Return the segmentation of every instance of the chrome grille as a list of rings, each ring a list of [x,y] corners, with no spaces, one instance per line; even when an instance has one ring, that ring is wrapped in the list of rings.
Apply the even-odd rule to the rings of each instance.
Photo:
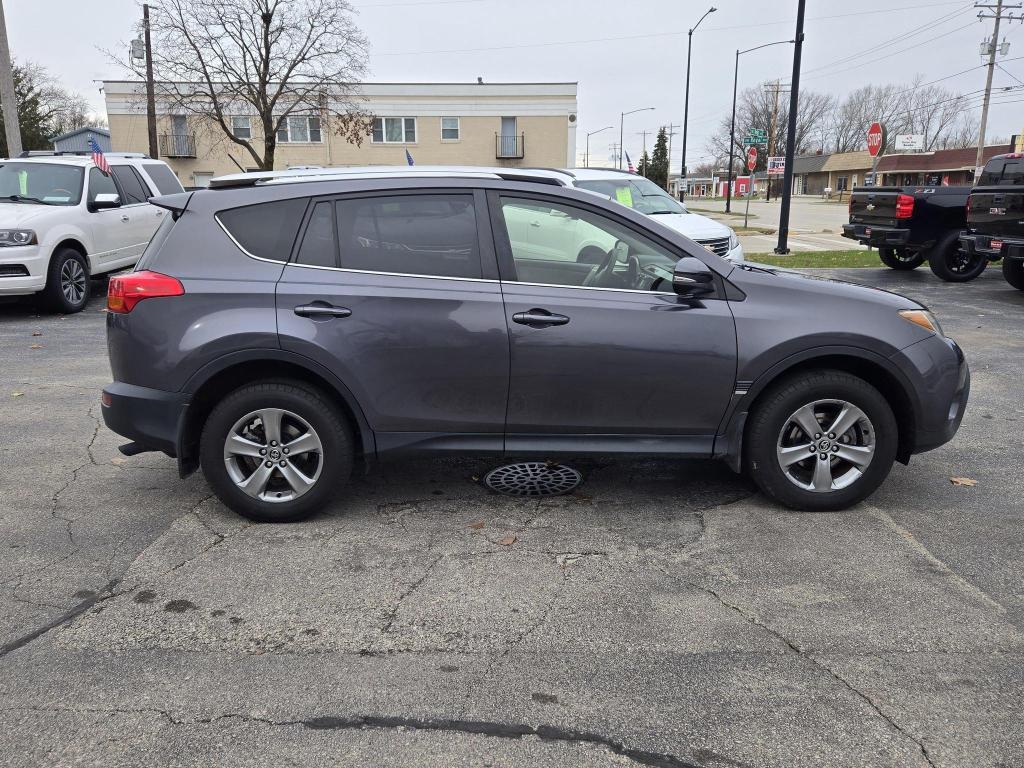
[[[722,238],[718,238],[699,240],[694,241],[721,257],[725,257],[729,251],[729,236]]]

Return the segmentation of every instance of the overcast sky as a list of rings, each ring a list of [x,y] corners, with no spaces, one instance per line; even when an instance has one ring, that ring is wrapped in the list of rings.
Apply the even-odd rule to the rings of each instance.
[[[711,5],[705,0],[355,0],[359,22],[371,42],[370,81],[491,81],[579,81],[579,153],[583,151],[584,133],[610,125],[615,127],[591,138],[592,157],[608,156],[610,142],[617,141],[620,112],[653,105],[655,110],[625,117],[625,147],[636,162],[640,154],[643,131],[655,132],[660,124],[682,123],[687,31]],[[973,69],[937,83],[970,94],[983,88],[985,72],[977,46],[991,30],[991,21],[977,21],[972,3],[946,0],[808,0],[801,88],[842,94],[867,83],[906,82],[919,72],[929,81]],[[142,12],[136,0],[4,0],[12,55],[44,66],[68,86],[83,93],[100,113],[104,108],[98,80],[124,77],[99,49],[116,49],[132,37]],[[706,157],[705,139],[731,107],[734,51],[793,37],[797,0],[713,0],[720,10],[708,16],[694,35],[688,149],[691,167]],[[790,77],[792,46],[782,45],[741,56],[740,89],[771,77]],[[1024,87],[1001,97],[990,112],[989,137],[1011,135],[1024,129]],[[996,86],[1019,86],[1024,79],[1024,25],[1003,25],[1011,47],[994,79]],[[681,127],[673,142],[674,170],[681,153]]]

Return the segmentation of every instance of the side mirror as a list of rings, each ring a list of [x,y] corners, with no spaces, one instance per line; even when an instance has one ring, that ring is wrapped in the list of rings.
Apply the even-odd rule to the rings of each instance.
[[[683,256],[675,265],[672,283],[674,292],[682,298],[697,299],[715,292],[714,273],[709,267],[697,258],[689,256]]]
[[[96,195],[94,199],[88,205],[89,210],[94,211],[117,208],[121,206],[120,198],[118,194],[110,193],[101,193]]]

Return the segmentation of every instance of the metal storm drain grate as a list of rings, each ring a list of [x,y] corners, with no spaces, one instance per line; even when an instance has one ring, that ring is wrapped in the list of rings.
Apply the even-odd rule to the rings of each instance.
[[[581,473],[570,467],[560,464],[542,461],[526,461],[500,466],[490,471],[483,477],[483,483],[492,490],[502,494],[513,496],[549,496],[567,494],[576,489],[582,481]]]

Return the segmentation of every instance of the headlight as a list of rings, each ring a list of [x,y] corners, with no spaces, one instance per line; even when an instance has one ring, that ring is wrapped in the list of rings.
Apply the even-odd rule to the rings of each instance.
[[[941,336],[944,335],[940,324],[933,314],[926,310],[919,309],[915,310],[900,310],[898,314],[906,320]]]
[[[739,241],[737,236],[734,231],[730,230],[729,243],[729,250],[731,251],[739,246]]]
[[[0,230],[0,247],[16,246],[33,245],[38,243],[35,232],[31,230],[16,230]]]

